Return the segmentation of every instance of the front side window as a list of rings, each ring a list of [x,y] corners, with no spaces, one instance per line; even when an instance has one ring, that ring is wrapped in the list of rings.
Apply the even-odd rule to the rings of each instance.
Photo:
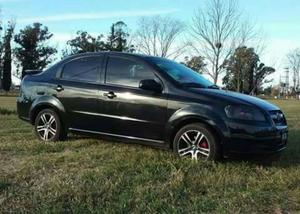
[[[154,79],[156,78],[154,74],[149,67],[136,61],[124,58],[118,57],[109,57],[108,64],[107,63],[106,83],[134,87],[138,87],[141,80],[150,79]]]
[[[86,57],[84,58],[76,59],[70,62],[65,65],[62,74],[62,78],[68,80],[78,81],[89,82],[97,82],[99,79],[99,74],[100,70],[99,70],[102,60],[102,58],[98,57]]]

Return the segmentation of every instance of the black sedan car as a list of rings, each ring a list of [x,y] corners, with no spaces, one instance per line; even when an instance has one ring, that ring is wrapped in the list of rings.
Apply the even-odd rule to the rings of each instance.
[[[56,141],[66,139],[68,131],[113,137],[171,149],[180,156],[186,156],[194,159],[215,160],[235,153],[244,154],[261,154],[265,155],[277,153],[285,149],[287,142],[287,123],[284,115],[278,107],[263,100],[254,97],[222,90],[194,71],[182,65],[164,58],[133,54],[109,52],[101,52],[76,55],[65,59],[45,71],[29,71],[22,82],[17,104],[18,114],[20,118],[29,122],[33,125],[37,136],[41,141]]]

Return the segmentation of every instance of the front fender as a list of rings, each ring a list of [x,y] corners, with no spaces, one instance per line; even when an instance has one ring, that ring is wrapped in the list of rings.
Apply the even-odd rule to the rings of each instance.
[[[34,119],[38,110],[44,108],[52,108],[56,110],[63,119],[65,119],[66,112],[64,107],[62,104],[56,97],[52,96],[44,95],[46,96],[41,96],[35,99],[30,108],[30,112],[29,117],[30,117],[30,121],[33,122]]]
[[[175,111],[169,119],[167,125],[167,137],[168,141],[170,141],[175,131],[177,131],[179,127],[180,129],[182,124],[186,125],[189,121],[194,122],[201,122],[208,125],[218,132],[218,133],[221,137],[225,137],[229,136],[229,130],[224,121],[220,115],[218,115],[217,110],[209,106],[200,105],[196,105],[194,106],[187,106],[176,111]]]

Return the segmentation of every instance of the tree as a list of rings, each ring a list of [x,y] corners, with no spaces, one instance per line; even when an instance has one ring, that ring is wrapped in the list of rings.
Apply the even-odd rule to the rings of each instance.
[[[133,45],[129,45],[128,39],[129,37],[127,26],[124,22],[119,21],[111,25],[111,29],[106,41],[105,42],[105,37],[101,34],[97,36],[93,36],[85,31],[78,31],[77,36],[73,39],[69,40],[67,43],[68,48],[63,51],[63,57],[76,54],[90,52],[96,52],[109,50],[110,51],[131,52],[135,51]]]
[[[184,59],[184,62],[181,63],[184,64],[186,66],[199,73],[203,73],[203,69],[204,70],[206,65],[204,61],[204,58],[201,56],[194,56],[190,58],[191,57],[186,56]]]
[[[103,36],[102,34],[96,37],[95,37],[91,35],[85,31],[79,31],[78,30],[77,35],[75,38],[68,41],[67,44],[69,47],[69,51],[67,48],[64,52],[63,50],[63,56],[71,55],[88,52],[96,52],[100,51],[107,50],[105,42],[103,40]]]
[[[271,95],[273,97],[274,97],[277,96],[275,97],[280,96],[280,87],[278,86],[274,86],[273,88],[272,86]]]
[[[300,79],[299,75],[300,71],[300,49],[298,48],[289,53],[287,57],[288,59],[289,66],[291,69],[293,73],[293,85],[294,91],[298,91],[300,86]]]
[[[273,80],[266,80],[266,77],[270,75],[276,71],[273,67],[267,66],[263,63],[259,63],[255,66],[254,71],[253,77],[253,82],[254,82],[252,90],[251,89],[250,94],[252,94],[257,95],[259,91],[261,91],[263,84],[271,82]]]
[[[178,37],[183,33],[184,29],[184,24],[178,20],[168,17],[155,16],[153,17],[141,18],[138,23],[138,27],[136,35],[136,41],[137,51],[145,54],[150,55],[162,57],[175,59],[183,53],[184,49],[185,48],[181,47],[175,46],[178,41]]]
[[[242,21],[236,2],[233,0],[207,0],[206,8],[202,9],[200,8],[195,14],[192,20],[191,33],[195,41],[193,42],[192,46],[196,52],[204,56],[208,63],[209,67],[207,70],[208,75],[212,78],[215,84],[217,83],[219,76],[224,70],[225,63],[232,54],[235,49],[236,48],[244,44],[254,36],[253,26],[248,22],[242,22]]]
[[[271,85],[267,87],[263,90],[264,95],[267,96],[271,96],[272,94],[273,86]]]
[[[2,60],[3,56],[3,50],[4,50],[2,37],[0,36],[0,85],[0,89],[2,89],[2,85],[3,71],[3,65],[2,67],[3,63],[3,58]],[[3,27],[2,28],[2,24],[0,21],[0,35],[1,35],[2,35]]]
[[[266,83],[266,77],[271,73],[275,72],[275,69],[271,67],[265,66],[265,64],[261,63],[258,54],[255,53],[254,48],[249,48],[245,47],[239,47],[235,50],[233,55],[226,61],[224,66],[226,70],[226,74],[223,79],[223,83],[227,89],[239,92],[250,94],[257,94],[258,90],[260,90],[263,84]]]
[[[110,33],[107,40],[106,47],[107,49],[111,51],[126,52],[134,52],[134,47],[135,46],[127,44],[130,42],[128,42],[129,34],[127,26],[123,21],[119,21],[117,22],[112,24]]]
[[[53,47],[46,44],[52,38],[53,34],[49,32],[48,27],[42,27],[42,23],[35,23],[31,26],[27,26],[23,29],[16,35],[15,34],[14,40],[17,45],[18,46],[14,49],[14,53],[18,62],[17,67],[22,67],[22,79],[25,74],[25,70],[30,69],[34,69],[41,70],[45,68],[49,64],[53,61],[53,55],[58,51]]]
[[[236,49],[233,55],[225,62],[224,67],[227,71],[225,76],[223,79],[223,83],[229,90],[233,90],[239,92],[243,92],[250,93],[250,92],[253,88],[254,68],[257,63],[259,59],[258,55],[255,53],[253,48],[248,48],[244,46],[245,47],[240,47]]]
[[[12,65],[11,67],[12,59],[11,42],[13,35],[15,24],[13,23],[9,23],[9,25],[6,31],[4,38],[4,48],[3,67],[3,71],[2,86],[5,91],[9,91],[10,90],[12,81],[11,77],[11,73]]]

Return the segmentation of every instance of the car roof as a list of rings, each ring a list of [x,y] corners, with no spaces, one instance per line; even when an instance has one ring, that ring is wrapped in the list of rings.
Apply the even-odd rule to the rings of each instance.
[[[114,55],[114,54],[121,55],[135,56],[142,57],[147,57],[147,55],[132,53],[124,52],[108,51],[101,51],[97,52],[89,52],[76,54],[69,56],[63,59],[68,59],[75,58],[83,56],[97,56],[107,53]]]
[[[150,58],[160,58],[162,57],[157,57],[143,54],[133,53],[124,52],[110,51],[100,51],[98,52],[88,52],[84,53],[76,54],[69,56],[65,57],[63,60],[63,61],[72,59],[80,57],[89,56],[99,56],[103,54],[107,53],[111,55],[120,55],[129,56],[140,57],[145,59]]]

